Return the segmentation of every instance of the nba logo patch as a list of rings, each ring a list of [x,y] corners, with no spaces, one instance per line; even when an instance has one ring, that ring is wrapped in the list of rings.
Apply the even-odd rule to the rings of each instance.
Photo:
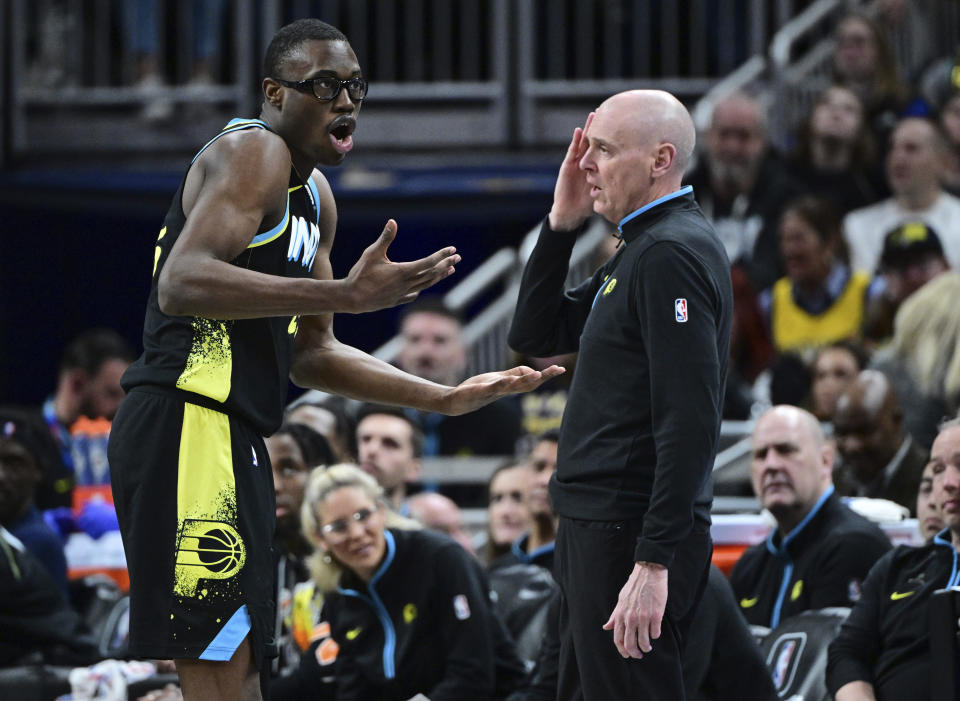
[[[792,688],[805,646],[807,638],[806,633],[800,632],[782,634],[773,644],[767,658],[768,669],[772,670],[772,676],[775,688],[779,697],[784,697]]]
[[[675,301],[675,318],[678,323],[684,323],[688,321],[687,300],[684,298],[677,298]]]
[[[465,595],[460,594],[453,598],[453,603],[455,615],[458,620],[465,620],[469,618],[471,614],[468,601]]]

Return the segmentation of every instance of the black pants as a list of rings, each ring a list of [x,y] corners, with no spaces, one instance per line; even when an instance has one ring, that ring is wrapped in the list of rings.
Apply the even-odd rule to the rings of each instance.
[[[712,551],[708,525],[700,525],[681,543],[668,573],[668,597],[660,638],[652,642],[653,649],[640,660],[622,658],[613,642],[613,633],[602,629],[616,605],[619,593],[633,569],[636,540],[642,528],[642,521],[590,522],[561,517],[556,541],[555,574],[561,586],[560,637],[561,642],[557,699],[561,701],[580,699],[587,701],[627,701],[632,699],[681,701],[685,698],[681,665],[684,638],[706,584]],[[709,651],[689,651],[693,654],[709,654]]]

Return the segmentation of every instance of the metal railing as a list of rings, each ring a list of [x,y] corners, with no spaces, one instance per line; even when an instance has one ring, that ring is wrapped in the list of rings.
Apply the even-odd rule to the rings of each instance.
[[[9,23],[0,29],[0,55],[9,56],[9,104],[3,107],[13,156],[83,153],[110,154],[191,152],[230,116],[254,114],[260,102],[259,67],[266,45],[277,28],[296,17],[317,16],[342,28],[349,38],[373,87],[364,108],[363,140],[372,147],[421,148],[537,146],[563,144],[589,108],[613,92],[641,86],[668,89],[687,101],[700,97],[746,58],[763,52],[772,34],[810,0],[677,0],[290,0],[9,0]]]

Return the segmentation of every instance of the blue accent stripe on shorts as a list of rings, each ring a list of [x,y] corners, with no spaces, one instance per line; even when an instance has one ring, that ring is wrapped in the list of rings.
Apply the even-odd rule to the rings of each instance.
[[[251,629],[251,623],[247,605],[242,605],[218,633],[199,657],[200,660],[217,661],[229,661]]]

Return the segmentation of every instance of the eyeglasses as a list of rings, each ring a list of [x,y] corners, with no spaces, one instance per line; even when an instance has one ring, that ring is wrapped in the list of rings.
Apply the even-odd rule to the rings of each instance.
[[[317,99],[324,102],[331,101],[337,98],[344,86],[351,100],[357,103],[366,97],[368,90],[368,84],[366,80],[354,77],[346,80],[341,80],[332,76],[320,76],[315,78],[298,81],[290,81],[274,78],[276,82],[286,87],[292,88],[298,91],[311,94]]]
[[[351,522],[365,524],[378,509],[377,504],[370,508],[361,508],[350,516],[349,519],[343,519],[331,522],[321,527],[321,531],[325,537],[331,538],[335,540],[342,540],[348,535]]]

